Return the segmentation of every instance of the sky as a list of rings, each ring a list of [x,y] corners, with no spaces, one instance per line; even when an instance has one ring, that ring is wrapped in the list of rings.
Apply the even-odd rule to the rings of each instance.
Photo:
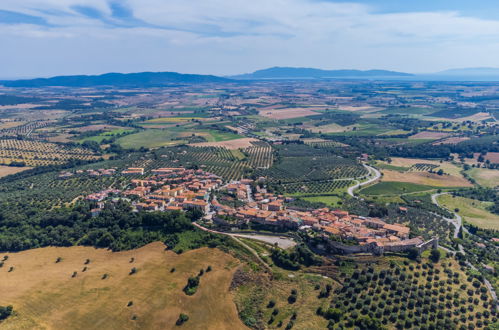
[[[274,66],[313,67],[327,69],[384,69],[415,73],[429,73],[453,68],[474,67],[499,67],[499,0],[356,0],[349,2],[326,0],[0,0],[0,78],[6,79],[77,74],[98,74],[108,72],[173,71],[185,73],[228,75],[243,73]]]

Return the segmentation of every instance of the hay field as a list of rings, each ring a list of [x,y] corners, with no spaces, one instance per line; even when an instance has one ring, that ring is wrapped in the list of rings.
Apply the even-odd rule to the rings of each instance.
[[[475,168],[473,168],[466,172],[480,185],[487,187],[493,188],[497,186],[499,186],[499,170],[495,169]]]
[[[217,249],[202,248],[177,255],[170,251],[165,251],[163,243],[155,242],[136,250],[114,253],[107,250],[82,247],[56,248],[52,247],[8,254],[9,258],[0,270],[0,305],[13,305],[16,313],[1,324],[3,329],[176,329],[175,322],[181,312],[187,314],[191,319],[181,327],[187,329],[244,329],[229,291],[229,286],[239,261]],[[213,270],[201,276],[199,290],[192,296],[187,296],[182,290],[189,276],[196,275],[200,269],[206,269],[210,264]],[[137,273],[128,275],[132,267],[137,267]],[[84,265],[86,259],[90,259],[90,264]],[[78,272],[75,278],[71,277],[74,271]],[[15,270],[7,272],[12,265]],[[83,273],[83,267],[89,268]],[[109,274],[104,280],[103,274]],[[58,257],[63,259],[56,263]],[[174,266],[176,271],[170,272]],[[131,300],[133,305],[127,306]]]
[[[439,139],[444,138],[450,135],[449,133],[437,132],[423,131],[425,132],[420,132],[409,137],[409,139]]]
[[[273,109],[259,110],[259,115],[265,117],[273,119],[289,119],[309,116],[314,115],[318,115],[319,113],[313,110],[320,110],[315,108],[285,108],[281,109]]]
[[[416,169],[412,168],[411,167],[417,164],[429,164],[437,166],[433,171],[437,172],[440,168],[446,173],[454,176],[462,178],[462,174],[460,172],[462,168],[450,162],[424,159],[412,158],[403,158],[393,157],[390,166],[402,167],[410,169],[413,171]],[[382,162],[386,164],[386,162]]]
[[[442,195],[438,197],[438,202],[450,210],[459,209],[459,214],[468,222],[481,228],[499,230],[499,216],[488,211],[486,208],[494,202],[484,202],[462,197],[453,197],[450,195]]]
[[[338,124],[334,123],[330,124],[319,126],[303,127],[314,133],[338,133],[347,131],[351,131],[352,129],[355,125],[346,126],[342,126]]]
[[[3,129],[9,129],[13,128],[26,124],[26,122],[24,121],[0,121],[0,130]]]
[[[446,138],[440,141],[434,142],[433,145],[450,144],[457,144],[461,142],[466,141],[470,139],[469,137],[449,137],[451,138]]]
[[[389,170],[383,170],[383,174],[382,181],[389,182],[405,182],[438,187],[469,187],[474,186],[465,179],[465,178],[461,176],[449,175],[439,175],[435,173],[410,171],[401,173],[401,172]]]
[[[13,174],[21,172],[27,170],[31,169],[33,167],[19,167],[1,166],[0,164],[0,178],[3,177]]]
[[[255,142],[259,140],[252,138],[239,138],[241,139],[236,139],[232,140],[215,142],[206,142],[189,144],[190,146],[197,147],[224,147],[230,150],[233,150],[243,148],[247,148],[253,146],[252,142]]]

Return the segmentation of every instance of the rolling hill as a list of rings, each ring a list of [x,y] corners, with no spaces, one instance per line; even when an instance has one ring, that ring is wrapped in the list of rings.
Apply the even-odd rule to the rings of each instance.
[[[158,87],[166,85],[175,84],[220,83],[229,82],[229,79],[210,75],[184,74],[173,72],[143,72],[139,73],[110,73],[99,75],[85,75],[63,76],[57,76],[49,78],[42,78],[4,81],[0,81],[1,84],[7,87],[44,87],[51,86],[74,87],[114,86],[115,87]]]
[[[386,77],[409,77],[413,74],[383,70],[369,70],[365,71],[359,70],[325,70],[313,68],[278,67],[273,67],[268,69],[258,70],[252,73],[238,75],[229,77],[235,79],[301,79],[324,78],[363,78]]]

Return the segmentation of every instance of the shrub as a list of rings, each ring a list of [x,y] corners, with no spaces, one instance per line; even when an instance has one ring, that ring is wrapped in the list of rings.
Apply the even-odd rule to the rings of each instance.
[[[9,317],[12,313],[13,311],[13,306],[9,305],[10,306],[0,306],[0,321],[5,319]]]
[[[200,280],[198,276],[192,276],[188,278],[187,284],[184,288],[183,291],[188,295],[194,295],[196,292],[200,282]]]
[[[131,268],[129,275],[133,275],[133,274],[137,273],[137,269],[138,268],[135,267]]]
[[[189,320],[189,316],[185,314],[181,313],[180,313],[179,317],[176,322],[176,325],[179,326],[183,324]]]

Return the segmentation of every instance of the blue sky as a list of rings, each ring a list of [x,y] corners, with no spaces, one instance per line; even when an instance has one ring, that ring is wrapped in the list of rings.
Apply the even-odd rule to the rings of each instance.
[[[324,0],[46,0],[1,0],[0,5],[0,78],[48,76],[64,74],[94,74],[108,72],[167,71],[224,75],[248,72],[272,66],[293,66],[326,68],[385,69],[422,73],[462,67],[499,67],[499,2],[491,0],[376,0],[338,1]]]

